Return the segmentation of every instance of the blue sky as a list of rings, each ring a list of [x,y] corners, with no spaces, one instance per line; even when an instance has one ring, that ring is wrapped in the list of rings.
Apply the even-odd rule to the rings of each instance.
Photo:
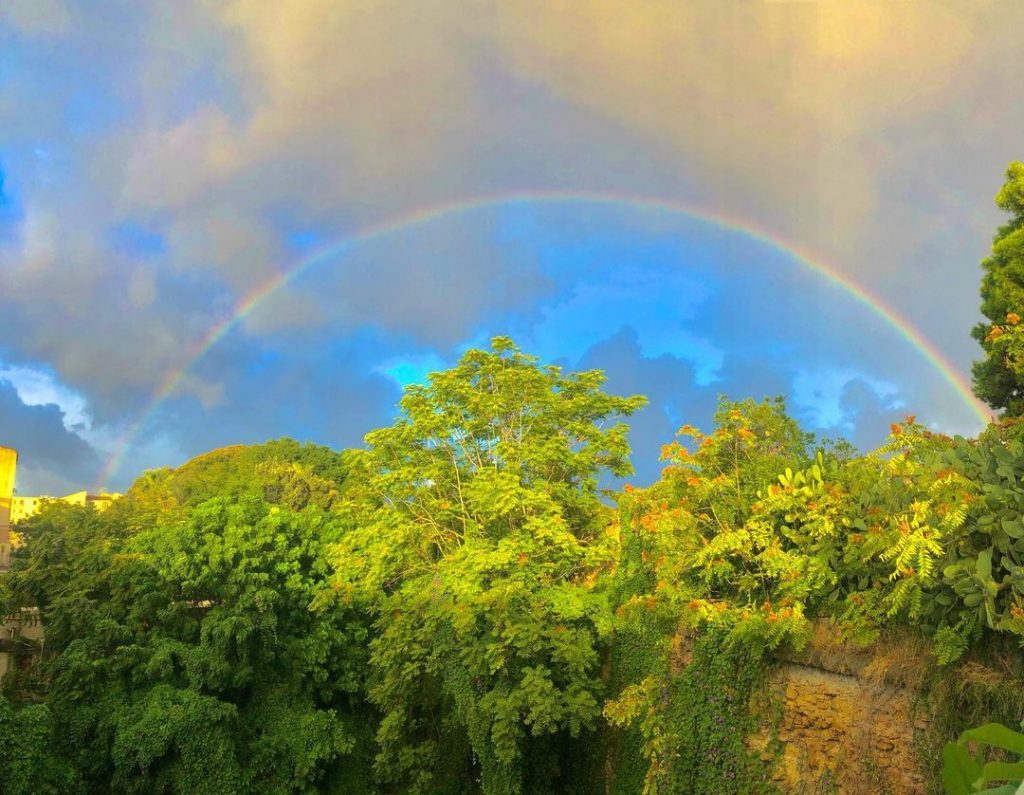
[[[991,202],[1007,162],[1021,156],[1024,107],[1013,101],[1024,67],[1014,34],[1024,20],[1020,5],[948,2],[767,4],[759,3],[543,4],[511,0],[485,6],[428,0],[405,9],[347,7],[327,0],[121,3],[110,0],[10,0],[0,8],[0,440],[21,450],[20,492],[54,492],[89,486],[165,379],[185,363],[188,350],[249,292],[310,254],[414,210],[476,197],[523,191],[588,191],[676,200],[751,226],[808,251],[897,309],[965,375],[976,352],[967,332],[978,317],[978,264],[1000,219]],[[500,332],[548,362],[607,371],[609,390],[647,393],[652,403],[633,423],[638,482],[657,475],[656,451],[683,422],[707,425],[718,396],[786,395],[792,412],[810,429],[870,447],[907,411],[948,432],[974,433],[979,422],[924,357],[883,321],[783,250],[684,216],[621,205],[565,201],[457,211],[336,252],[268,298],[188,371],[173,394],[145,418],[110,486],[122,489],[146,467],[177,464],[213,446],[283,436],[348,447],[393,416],[400,389]]]

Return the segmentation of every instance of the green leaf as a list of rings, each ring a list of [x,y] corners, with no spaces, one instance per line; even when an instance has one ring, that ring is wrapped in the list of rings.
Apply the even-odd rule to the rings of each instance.
[[[959,742],[976,742],[1016,753],[1024,757],[1024,735],[998,723],[989,723],[976,728],[967,730],[960,735]]]
[[[1007,535],[1015,539],[1019,539],[1024,537],[1024,524],[1019,520],[1008,521],[1004,520],[1002,523],[1002,528]]]
[[[984,765],[983,771],[983,775],[986,781],[1006,781],[1019,782],[1024,780],[1024,761],[1019,761],[1014,763],[998,761],[993,761]]]
[[[962,745],[955,743],[947,743],[943,749],[943,761],[942,780],[947,795],[970,795],[974,792],[973,783],[980,777],[982,770],[981,766],[969,756],[966,748]]]
[[[976,563],[976,571],[979,577],[986,581],[991,579],[992,565],[992,550],[989,548],[979,553]]]

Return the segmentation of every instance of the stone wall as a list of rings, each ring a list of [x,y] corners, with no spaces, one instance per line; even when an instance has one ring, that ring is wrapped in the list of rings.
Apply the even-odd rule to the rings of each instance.
[[[785,793],[846,793],[850,795],[876,795],[880,793],[925,793],[926,779],[915,750],[929,724],[927,717],[916,709],[917,698],[913,690],[853,673],[837,672],[795,662],[784,662],[770,675],[768,704],[774,705],[775,713],[766,719],[767,728],[751,742],[760,749],[766,761],[777,759],[775,779]],[[773,740],[781,746],[778,755],[770,746]]]
[[[934,664],[925,642],[918,636],[908,635],[863,648],[849,646],[836,639],[838,634],[829,622],[816,625],[809,645],[799,652],[783,652],[768,680],[768,688],[753,707],[763,714],[762,730],[749,741],[766,762],[776,762],[775,781],[785,793],[838,793],[844,795],[914,795],[930,791],[928,775],[922,768],[919,750],[931,742],[927,699],[922,697],[926,675]]]

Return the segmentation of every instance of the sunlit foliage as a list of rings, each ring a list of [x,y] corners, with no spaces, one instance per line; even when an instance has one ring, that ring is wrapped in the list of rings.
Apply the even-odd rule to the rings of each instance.
[[[1024,163],[1014,162],[1008,167],[1005,183],[996,197],[997,206],[1009,214],[1011,218],[999,228],[994,238],[991,255],[982,263],[985,273],[981,284],[982,310],[989,322],[977,324],[972,333],[984,349],[984,358],[973,365],[975,392],[992,407],[1005,410],[1008,416],[1024,415],[1024,330],[1020,325],[1024,313]]]
[[[949,666],[1000,639],[1024,640],[1024,445],[1019,420],[996,424],[975,440],[936,435],[912,417],[892,426],[888,443],[870,454],[814,439],[786,414],[782,400],[721,402],[710,430],[686,426],[663,449],[664,471],[650,487],[602,492],[602,478],[630,474],[626,419],[644,400],[605,394],[600,372],[564,373],[497,337],[488,350],[469,350],[455,367],[407,389],[394,424],[368,434],[365,447],[343,453],[287,441],[213,451],[177,469],[148,472],[106,513],[56,503],[19,527],[24,543],[0,591],[3,609],[38,609],[46,628],[45,650],[35,667],[6,676],[0,708],[0,739],[21,749],[19,758],[0,760],[0,789],[12,792],[122,792],[551,793],[772,792],[771,769],[745,742],[758,725],[751,707],[779,650],[799,651],[816,620],[826,620],[848,643],[865,643],[900,625],[926,640],[938,664]]]
[[[525,757],[538,738],[567,731],[571,736],[594,724],[601,710],[597,643],[611,631],[607,600],[595,586],[597,577],[614,562],[615,547],[606,531],[610,511],[599,501],[598,478],[603,470],[619,475],[630,472],[624,425],[617,421],[641,406],[643,399],[612,397],[599,391],[604,376],[596,371],[566,375],[519,352],[509,340],[497,338],[491,351],[470,351],[454,369],[432,375],[428,386],[408,388],[397,423],[367,436],[369,449],[352,454],[351,531],[337,549],[340,588],[372,609],[378,634],[372,644],[370,698],[381,710],[379,773],[413,792],[435,792],[439,749],[464,732],[478,764],[484,793],[521,792]]]

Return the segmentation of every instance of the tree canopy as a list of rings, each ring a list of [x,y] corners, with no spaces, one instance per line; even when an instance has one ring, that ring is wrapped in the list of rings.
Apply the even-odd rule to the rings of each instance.
[[[663,448],[664,470],[656,483],[612,492],[601,485],[631,472],[626,420],[645,399],[606,394],[602,372],[566,372],[523,353],[507,338],[494,338],[489,349],[468,351],[454,367],[406,389],[393,424],[367,434],[363,448],[342,452],[286,440],[210,452],[176,469],[147,472],[105,512],[55,502],[18,527],[23,543],[0,587],[3,611],[38,611],[45,625],[46,643],[35,665],[6,675],[0,697],[0,745],[0,791],[14,793],[477,793],[487,795],[773,792],[771,769],[745,742],[767,717],[751,708],[777,652],[799,653],[817,624],[858,647],[897,629],[915,633],[950,677],[988,651],[1023,665],[1024,561],[1024,449],[1018,420],[993,425],[975,440],[936,435],[911,416],[892,426],[888,444],[866,454],[803,432],[780,399],[721,401],[711,429],[686,426]],[[959,732],[970,715],[1003,720],[1024,706],[1019,690],[974,692],[957,682],[949,727]],[[961,708],[969,691],[976,710]]]
[[[352,750],[367,628],[341,608],[311,612],[308,605],[328,586],[331,570],[324,549],[340,536],[337,515],[330,510],[340,484],[317,476],[304,461],[340,458],[333,452],[285,443],[215,453],[177,471],[144,476],[128,496],[103,513],[57,503],[20,527],[26,542],[5,585],[10,600],[39,607],[46,629],[46,709],[56,731],[51,741],[73,770],[79,789],[92,791],[217,793],[309,791]],[[21,724],[29,714],[17,712]]]
[[[971,334],[982,346],[984,358],[973,365],[975,393],[995,409],[1004,410],[1007,416],[1021,416],[1024,412],[1024,328],[1020,325],[1024,312],[1024,162],[1012,162],[1007,170],[1005,183],[996,196],[996,205],[1011,217],[997,230],[990,255],[982,264],[984,274],[981,285],[982,312],[988,320],[975,326]]]
[[[561,732],[576,735],[600,715],[597,644],[609,631],[608,601],[593,587],[597,574],[612,562],[614,552],[605,531],[609,514],[597,491],[602,471],[623,475],[630,471],[625,425],[618,421],[643,405],[642,397],[612,397],[600,391],[604,374],[593,372],[566,374],[518,351],[508,339],[496,338],[490,351],[470,350],[452,370],[431,375],[429,385],[409,387],[401,403],[402,415],[393,426],[368,434],[368,449],[352,454],[351,527],[338,550],[342,588],[370,606],[378,633],[371,646],[371,699],[381,710],[379,772],[411,792],[433,792],[446,785],[435,766],[438,749],[463,732],[478,763],[485,793],[519,793],[523,787],[524,759],[535,739]]]

